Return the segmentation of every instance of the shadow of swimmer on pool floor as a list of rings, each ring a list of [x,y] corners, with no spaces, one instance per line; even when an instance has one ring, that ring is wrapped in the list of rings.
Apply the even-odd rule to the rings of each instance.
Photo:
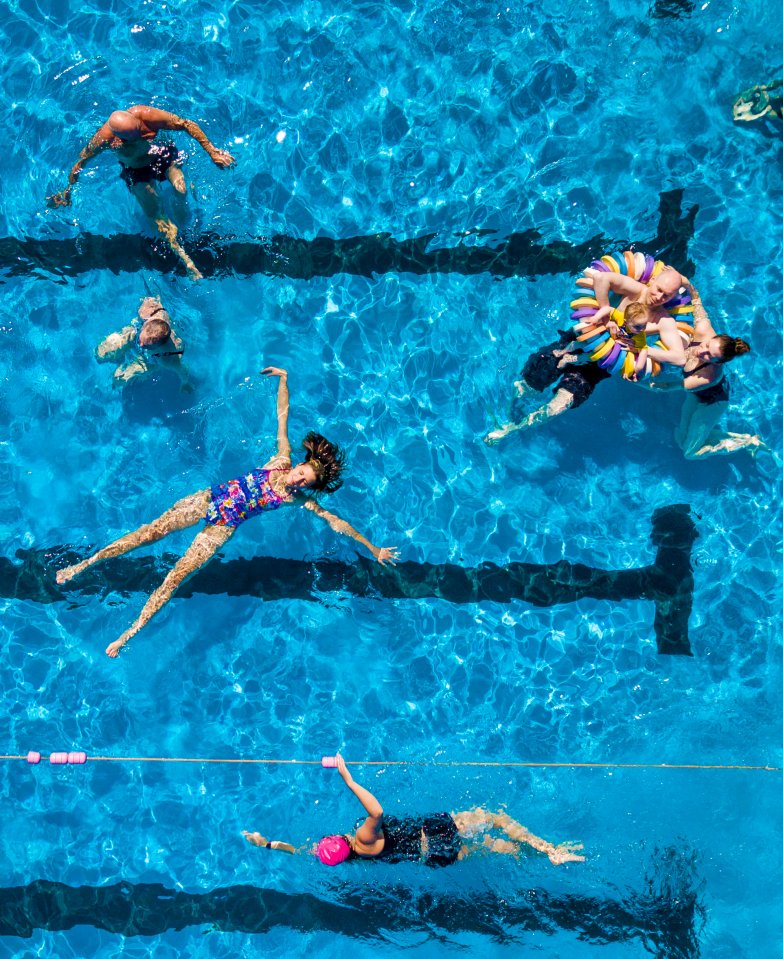
[[[392,568],[358,557],[351,563],[327,560],[303,561],[261,557],[224,561],[219,559],[187,581],[178,592],[179,600],[197,593],[258,597],[266,601],[292,598],[319,602],[324,595],[336,592],[369,598],[397,600],[431,598],[458,604],[520,601],[543,608],[590,598],[613,601],[646,599],[654,603],[654,631],[659,654],[692,656],[688,633],[688,623],[693,601],[692,548],[698,534],[688,504],[676,504],[656,510],[652,518],[650,538],[656,552],[653,564],[632,569],[606,570],[564,560],[549,565],[519,562],[500,565],[485,563],[475,567],[405,561]],[[171,566],[173,557],[126,557],[107,561],[98,569],[87,569],[79,579],[60,588],[54,581],[54,566],[82,558],[67,545],[40,550],[17,550],[16,557],[21,563],[0,556],[0,597],[49,603],[68,600],[78,594],[106,596],[112,593],[148,592],[161,577],[161,568]]]
[[[516,889],[498,893],[484,889],[456,895],[430,887],[426,892],[401,885],[341,883],[331,896],[329,888],[319,895],[306,892],[291,893],[249,885],[238,885],[191,893],[154,883],[119,882],[112,885],[75,887],[39,879],[24,886],[0,888],[0,935],[30,938],[35,930],[59,931],[85,925],[124,936],[151,936],[199,925],[209,925],[213,932],[267,933],[280,926],[304,933],[326,932],[354,939],[389,941],[389,934],[419,934],[428,939],[449,941],[449,937],[467,934],[485,937],[488,943],[519,943],[523,933],[573,934],[581,941],[600,945],[639,941],[647,954],[664,959],[696,959],[699,954],[698,939],[703,916],[692,859],[674,849],[657,852],[653,877],[646,877],[642,894],[629,889],[623,898],[611,898],[602,894],[554,893],[542,888]]]

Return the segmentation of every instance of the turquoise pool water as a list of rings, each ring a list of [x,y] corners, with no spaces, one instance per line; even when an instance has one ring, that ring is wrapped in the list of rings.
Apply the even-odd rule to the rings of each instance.
[[[778,288],[780,140],[729,120],[733,94],[772,75],[781,18],[770,5],[709,3],[677,18],[613,2],[503,6],[443,4],[2,3],[4,62],[0,108],[9,139],[2,157],[1,496],[3,508],[2,753],[84,748],[90,755],[225,756],[310,760],[340,748],[349,759],[783,765],[777,692],[781,678],[778,567],[781,537]],[[474,861],[441,873],[378,864],[340,872],[250,849],[239,834],[245,827],[298,841],[353,824],[359,806],[320,768],[113,765],[58,769],[1,762],[5,815],[0,822],[0,956],[188,956],[386,954],[442,955],[463,948],[488,956],[526,947],[541,956],[776,956],[781,934],[779,772],[370,767],[359,777],[392,810],[505,806],[539,836],[586,843],[584,865]],[[270,362],[290,370],[292,438],[316,427],[348,448],[351,474],[329,505],[379,544],[397,544],[408,564],[576,564],[627,571],[653,563],[653,512],[687,502],[697,528],[689,656],[658,654],[652,601],[589,598],[551,604],[385,598],[383,591],[295,590],[293,573],[264,600],[254,593],[272,558],[362,566],[353,547],[311,516],[287,510],[245,526],[226,547],[214,590],[180,597],[113,663],[102,652],[130,623],[142,605],[143,555],[96,580],[102,591],[53,592],[51,581],[67,550],[88,551],[152,518],[179,497],[263,461],[274,450],[274,388],[257,373]],[[681,401],[612,382],[569,417],[490,449],[481,438],[504,417],[522,360],[562,322],[580,256],[625,245],[688,259],[709,310],[755,350],[732,369],[731,429],[760,431],[770,452],[687,464],[670,439]],[[46,210],[82,145],[114,107],[147,102],[195,119],[238,163],[222,173],[185,137],[191,212],[184,236],[207,277],[192,285],[160,251],[108,157],[86,168],[68,212]],[[146,284],[160,292],[187,344],[192,393],[166,383],[119,393],[92,354],[97,341],[132,317]],[[143,554],[162,557],[188,544],[187,532]],[[683,933],[674,903],[698,900]]]

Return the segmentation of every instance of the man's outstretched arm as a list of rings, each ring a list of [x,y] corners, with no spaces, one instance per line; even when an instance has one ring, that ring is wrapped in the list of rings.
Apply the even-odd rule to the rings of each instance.
[[[204,149],[216,165],[222,168],[229,167],[235,163],[234,157],[226,151],[216,148],[198,124],[193,121],[159,109],[142,105],[137,105],[130,108],[128,112],[137,117],[153,129],[158,130],[184,131],[195,140]]]
[[[108,124],[104,124],[93,136],[85,147],[81,151],[77,160],[70,171],[68,179],[69,184],[67,188],[47,198],[48,204],[53,207],[64,206],[69,206],[71,202],[71,192],[83,167],[93,158],[109,146],[114,135]]]

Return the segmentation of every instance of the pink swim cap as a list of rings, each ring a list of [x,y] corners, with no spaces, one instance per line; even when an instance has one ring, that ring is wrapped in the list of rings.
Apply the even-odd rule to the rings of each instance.
[[[323,838],[318,842],[317,853],[320,860],[323,864],[330,866],[335,866],[347,860],[351,852],[350,845],[344,836],[340,835],[332,835]]]

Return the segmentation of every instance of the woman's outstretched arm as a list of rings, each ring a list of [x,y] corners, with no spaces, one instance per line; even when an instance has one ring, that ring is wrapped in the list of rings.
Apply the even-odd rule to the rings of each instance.
[[[383,810],[381,805],[374,795],[364,787],[355,782],[342,756],[338,753],[336,757],[336,767],[346,785],[361,803],[367,815],[365,822],[356,830],[356,837],[359,841],[367,846],[372,846],[379,841],[383,826]]]
[[[379,563],[383,565],[389,562],[394,565],[399,557],[398,548],[379,548],[375,546],[367,539],[349,524],[336,515],[324,509],[314,499],[308,498],[304,501],[304,506],[326,521],[335,532],[339,534],[348,535],[365,546]]]
[[[342,756],[337,753],[336,760],[336,767],[346,785],[362,804],[369,817],[380,820],[383,815],[383,810],[380,804],[373,794],[364,787],[355,782]]]
[[[278,421],[277,442],[277,450],[278,456],[290,457],[291,448],[288,433],[289,395],[287,381],[287,371],[273,367],[267,367],[261,371],[262,375],[279,377],[279,381],[277,397],[277,417]]]
[[[267,839],[257,832],[243,831],[243,835],[250,844],[262,848],[285,852],[291,854],[296,854],[299,850],[291,844],[283,841]]]

